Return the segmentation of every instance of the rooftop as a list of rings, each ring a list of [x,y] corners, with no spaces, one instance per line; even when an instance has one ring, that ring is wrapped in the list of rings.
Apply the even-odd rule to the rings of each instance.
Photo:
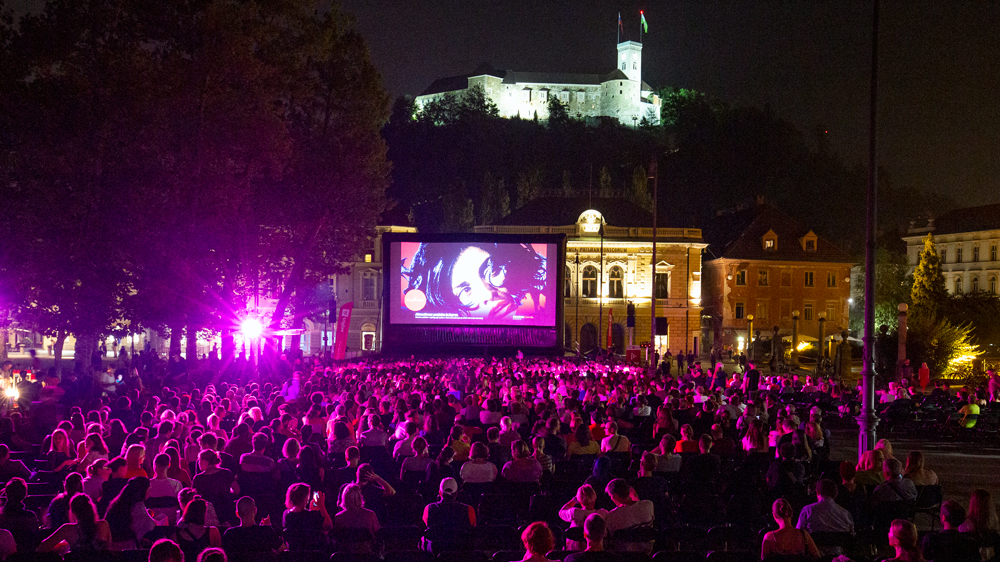
[[[932,225],[929,221],[927,227],[933,227],[932,233],[936,235],[993,230],[1000,230],[1000,204],[987,205],[957,209],[946,212],[933,220]],[[926,233],[929,228],[915,228],[916,232],[909,233],[914,235]]]
[[[754,207],[714,217],[704,228],[705,237],[710,246],[706,260],[722,258],[744,260],[803,262],[853,263],[855,259],[828,240],[817,235],[815,251],[806,251],[800,240],[812,230],[777,208],[767,204],[761,204]],[[774,250],[764,250],[763,237],[772,230],[777,238]]]

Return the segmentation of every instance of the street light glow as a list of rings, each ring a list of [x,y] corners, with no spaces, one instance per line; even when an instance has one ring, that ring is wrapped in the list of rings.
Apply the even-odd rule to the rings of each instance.
[[[20,397],[18,391],[16,387],[10,387],[5,390],[4,394],[7,398],[11,398],[16,400]]]
[[[254,317],[246,317],[241,323],[240,329],[244,336],[249,339],[257,339],[261,337],[264,331],[264,327],[260,320]]]

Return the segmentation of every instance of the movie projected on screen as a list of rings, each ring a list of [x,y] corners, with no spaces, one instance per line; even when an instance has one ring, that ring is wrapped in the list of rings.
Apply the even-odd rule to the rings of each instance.
[[[389,276],[390,290],[388,310],[391,324],[554,326],[556,322],[558,245],[549,243],[440,242],[393,241],[390,245]]]

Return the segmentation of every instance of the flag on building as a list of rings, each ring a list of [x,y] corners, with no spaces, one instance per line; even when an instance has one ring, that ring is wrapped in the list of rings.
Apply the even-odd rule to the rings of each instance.
[[[618,15],[619,33],[623,33],[624,31],[622,19],[620,13],[620,11]]]
[[[648,25],[644,16],[644,12],[640,11],[641,21],[642,26],[645,33],[648,33]]]

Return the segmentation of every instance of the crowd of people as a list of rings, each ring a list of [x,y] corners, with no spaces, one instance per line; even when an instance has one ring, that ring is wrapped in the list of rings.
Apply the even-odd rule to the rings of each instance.
[[[727,525],[760,544],[760,557],[789,556],[819,557],[850,554],[843,541],[823,541],[822,535],[874,536],[880,534],[899,560],[943,559],[938,552],[979,552],[993,547],[998,526],[990,493],[977,489],[968,508],[946,501],[939,512],[944,531],[926,536],[921,547],[904,505],[912,508],[920,493],[939,484],[918,450],[900,462],[885,439],[857,463],[830,460],[831,422],[856,402],[856,390],[824,377],[763,376],[751,365],[732,374],[689,358],[686,370],[661,368],[652,376],[643,368],[601,362],[519,358],[370,359],[326,365],[317,360],[295,359],[290,373],[250,380],[184,380],[175,386],[147,384],[66,388],[66,381],[48,380],[36,390],[37,400],[19,405],[0,420],[0,480],[6,482],[0,521],[0,560],[19,553],[89,554],[149,549],[149,560],[255,560],[287,550],[377,556],[396,548],[418,548],[426,552],[515,550],[532,562],[559,558],[577,562],[615,561],[621,555],[690,547],[674,530]]]

